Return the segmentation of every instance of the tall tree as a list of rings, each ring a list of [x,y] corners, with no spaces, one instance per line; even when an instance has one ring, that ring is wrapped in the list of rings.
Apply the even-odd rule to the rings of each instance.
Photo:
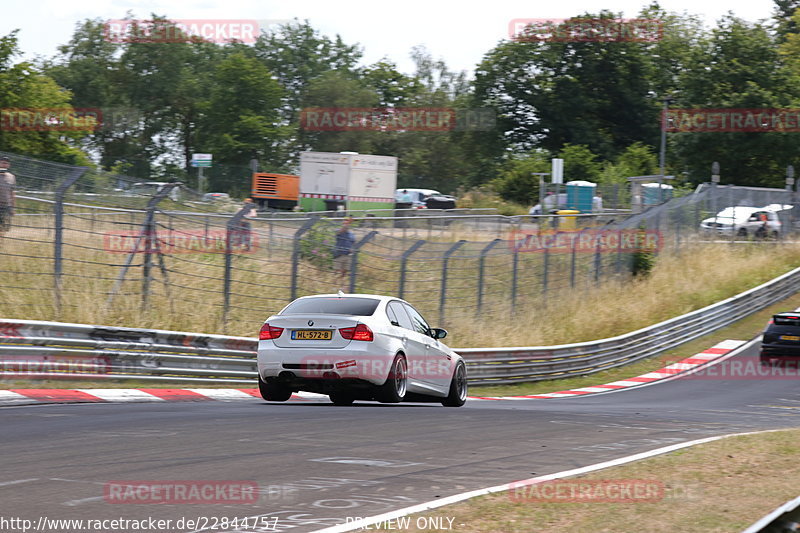
[[[279,124],[279,114],[283,91],[268,69],[256,58],[237,52],[219,62],[211,78],[211,95],[202,105],[202,114],[197,133],[197,146],[204,152],[213,153],[215,162],[224,165],[237,165],[245,170],[226,171],[224,166],[212,175],[211,185],[225,191],[247,177],[247,166],[251,159],[257,159],[265,166],[274,159],[273,144],[276,138],[284,134]]]
[[[792,76],[778,50],[774,35],[761,23],[750,23],[727,14],[693,52],[688,68],[681,75],[682,88],[676,107],[693,108],[735,108],[754,109],[791,107],[797,98],[798,92]],[[792,163],[799,147],[796,133],[764,132],[688,132],[669,134],[672,139],[671,145],[693,183],[707,181],[713,161],[719,162],[723,171],[721,175],[723,183],[746,185],[774,186],[783,184],[785,165]]]
[[[20,153],[72,164],[87,164],[88,160],[86,156],[79,148],[79,141],[90,133],[90,129],[67,131],[60,131],[56,128],[50,129],[41,121],[37,127],[38,131],[26,125],[19,129],[18,115],[12,110],[19,109],[34,113],[41,119],[52,111],[62,116],[72,110],[70,102],[71,94],[57,85],[53,79],[41,73],[29,62],[13,63],[13,57],[19,54],[17,31],[13,31],[8,35],[0,38],[0,110],[7,116],[2,117],[6,125],[0,129],[0,150]]]

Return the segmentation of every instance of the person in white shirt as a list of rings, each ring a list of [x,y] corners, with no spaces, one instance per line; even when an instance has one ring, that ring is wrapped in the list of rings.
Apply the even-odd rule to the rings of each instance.
[[[0,156],[0,237],[10,228],[15,206],[15,195],[16,177],[8,169],[10,165],[10,159],[6,156]]]
[[[602,197],[600,192],[596,192],[593,198],[592,205],[592,211],[596,213],[603,211],[603,204]]]

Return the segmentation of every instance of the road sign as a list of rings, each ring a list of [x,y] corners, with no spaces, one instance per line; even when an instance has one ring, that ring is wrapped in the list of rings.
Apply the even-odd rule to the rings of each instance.
[[[211,167],[213,155],[211,154],[197,153],[192,154],[191,166],[196,167]]]
[[[551,183],[558,184],[563,183],[563,159],[552,159]]]

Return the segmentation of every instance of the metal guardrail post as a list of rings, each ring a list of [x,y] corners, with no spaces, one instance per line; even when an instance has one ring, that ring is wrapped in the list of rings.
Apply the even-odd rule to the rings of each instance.
[[[499,243],[504,241],[501,239],[495,239],[481,250],[479,258],[478,278],[477,297],[477,313],[481,312],[483,301],[483,295],[485,267],[485,258],[489,251]]]
[[[398,297],[402,299],[404,298],[405,287],[407,267],[407,262],[409,258],[413,253],[428,241],[423,240],[419,240],[402,254],[400,264],[400,271],[398,287]]]
[[[377,231],[373,230],[365,236],[357,243],[353,247],[351,253],[350,278],[349,281],[349,293],[355,293],[358,259],[359,252],[362,247],[378,233]]]
[[[466,240],[460,240],[452,245],[444,254],[442,266],[442,274],[440,294],[440,299],[439,320],[442,325],[444,323],[447,281],[447,269],[450,258],[455,251],[466,243]]]
[[[54,223],[54,284],[56,311],[59,317],[61,316],[62,304],[61,280],[63,269],[63,218],[64,212],[63,207],[64,197],[68,188],[72,186],[88,169],[87,167],[77,167],[72,172],[58,187],[55,194],[54,213],[55,218]]]
[[[300,249],[301,237],[319,220],[319,216],[313,216],[303,224],[295,233],[293,239],[292,265],[291,268],[290,295],[290,300],[293,300],[297,298],[297,290],[298,270],[300,255]]]

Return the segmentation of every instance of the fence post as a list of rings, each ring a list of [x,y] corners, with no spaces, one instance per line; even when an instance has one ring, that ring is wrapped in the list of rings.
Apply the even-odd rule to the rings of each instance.
[[[513,315],[516,305],[516,298],[518,279],[518,265],[519,251],[515,245],[512,252],[512,270],[511,299],[511,309]]]
[[[73,185],[88,169],[87,167],[77,167],[72,172],[58,187],[55,194],[54,213],[54,286],[56,306],[56,311],[60,319],[62,307],[61,279],[63,268],[62,262],[63,238],[63,217],[64,213],[63,206],[64,197],[67,189]]]
[[[355,293],[356,281],[356,274],[358,262],[358,255],[361,248],[379,232],[373,230],[361,239],[358,243],[354,244],[351,254],[350,276],[349,285],[349,293]]]
[[[455,251],[466,243],[466,240],[460,240],[451,246],[445,253],[443,257],[442,273],[442,277],[440,295],[440,305],[439,320],[441,324],[444,324],[444,318],[445,314],[444,311],[446,299],[447,269],[450,257]]]
[[[296,232],[293,238],[293,246],[291,272],[290,293],[290,302],[297,298],[297,289],[298,269],[300,254],[300,248],[301,238],[319,219],[319,215],[312,215]]]
[[[398,289],[398,297],[402,299],[404,298],[406,275],[406,268],[409,257],[418,249],[428,241],[423,240],[419,240],[401,255],[399,284]]]
[[[484,274],[485,272],[485,257],[491,249],[499,243],[504,241],[498,238],[499,239],[495,239],[481,250],[479,258],[478,280],[477,303],[477,313],[481,312],[483,301]]]
[[[542,287],[542,293],[545,295],[548,289],[549,261],[549,257],[550,255],[548,246],[546,246],[544,250],[543,264]],[[558,231],[555,236],[557,239]]]
[[[162,200],[167,197],[173,188],[181,185],[180,181],[173,183],[168,183],[149,200],[146,209],[145,221],[143,222],[141,231],[118,276],[106,302],[107,307],[111,305],[115,295],[120,288],[137,252],[140,248],[142,241],[146,238],[148,232],[154,224],[155,209]],[[151,249],[149,248],[144,251],[146,256],[151,253]],[[146,297],[143,293],[143,305]],[[152,241],[148,240],[148,247]],[[144,276],[146,281],[148,276]],[[133,218],[133,211],[131,215]]]
[[[576,282],[576,259],[577,243],[582,235],[584,230],[581,230],[578,235],[578,238],[572,239],[571,261],[570,272],[570,287],[574,289]]]
[[[232,267],[233,243],[234,239],[242,248],[251,246],[251,229],[248,222],[244,221],[244,217],[253,209],[253,204],[243,206],[240,210],[231,217],[226,224],[225,250],[223,288],[223,299],[222,322],[223,334],[227,334],[227,324],[230,302],[231,271]]]
[[[599,238],[598,241],[595,252],[594,257],[594,274],[595,282],[598,283],[600,279],[602,266],[601,253],[601,241]]]

